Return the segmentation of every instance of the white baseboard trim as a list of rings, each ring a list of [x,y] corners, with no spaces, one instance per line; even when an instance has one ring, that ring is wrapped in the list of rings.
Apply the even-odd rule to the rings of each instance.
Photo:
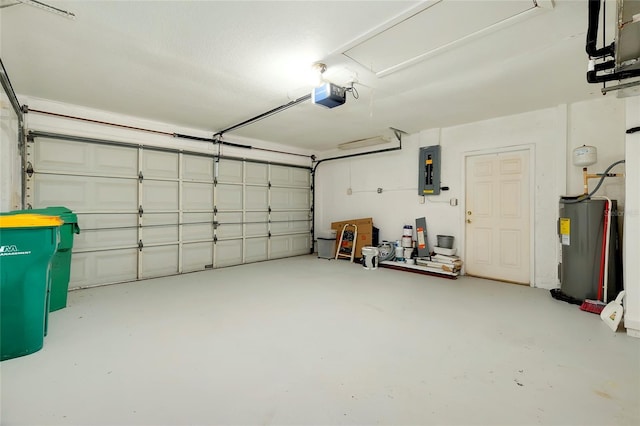
[[[624,321],[624,325],[626,329],[627,335],[638,338],[640,338],[640,321],[633,320],[629,320],[625,318]]]

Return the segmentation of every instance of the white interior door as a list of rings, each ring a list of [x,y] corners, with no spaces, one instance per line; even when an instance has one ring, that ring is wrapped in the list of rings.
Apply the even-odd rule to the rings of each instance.
[[[466,274],[524,284],[530,283],[530,201],[529,150],[466,157],[466,192],[465,233],[466,237],[465,264]]]

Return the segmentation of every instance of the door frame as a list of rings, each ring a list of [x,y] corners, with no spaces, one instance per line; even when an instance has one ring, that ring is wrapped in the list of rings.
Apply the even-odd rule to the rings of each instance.
[[[461,244],[465,258],[466,256],[466,202],[467,198],[466,173],[467,158],[476,156],[521,151],[528,151],[529,157],[529,206],[530,210],[529,239],[529,248],[530,252],[529,261],[529,275],[530,287],[535,287],[535,202],[535,144],[523,144],[503,147],[498,147],[475,150],[471,150],[462,152],[461,180],[464,190],[463,192],[464,196],[461,204],[463,208],[460,218],[461,234]],[[465,268],[463,264],[462,274],[466,274]]]

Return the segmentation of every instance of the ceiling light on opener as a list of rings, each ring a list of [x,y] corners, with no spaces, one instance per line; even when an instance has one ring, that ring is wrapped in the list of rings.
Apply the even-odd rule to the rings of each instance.
[[[313,73],[312,79],[312,83],[316,88],[324,83],[323,73],[327,70],[327,68],[326,64],[322,63],[314,63],[311,68]]]

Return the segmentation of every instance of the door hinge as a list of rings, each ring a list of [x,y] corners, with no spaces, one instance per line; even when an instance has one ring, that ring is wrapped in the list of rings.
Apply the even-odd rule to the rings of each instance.
[[[32,176],[34,172],[33,166],[31,162],[27,162],[26,166],[25,171],[29,177],[33,177]]]
[[[138,244],[138,248],[140,252],[141,252],[144,246],[142,240],[139,240]]]
[[[142,171],[140,171],[138,175],[138,179],[139,183],[142,183],[144,178]]]
[[[218,240],[217,235],[214,235],[214,244],[217,243]]]
[[[140,205],[138,211],[139,217],[142,217],[144,212],[142,205]]]
[[[212,222],[212,223],[214,230],[218,230],[217,229],[219,225],[219,222],[215,221]]]

